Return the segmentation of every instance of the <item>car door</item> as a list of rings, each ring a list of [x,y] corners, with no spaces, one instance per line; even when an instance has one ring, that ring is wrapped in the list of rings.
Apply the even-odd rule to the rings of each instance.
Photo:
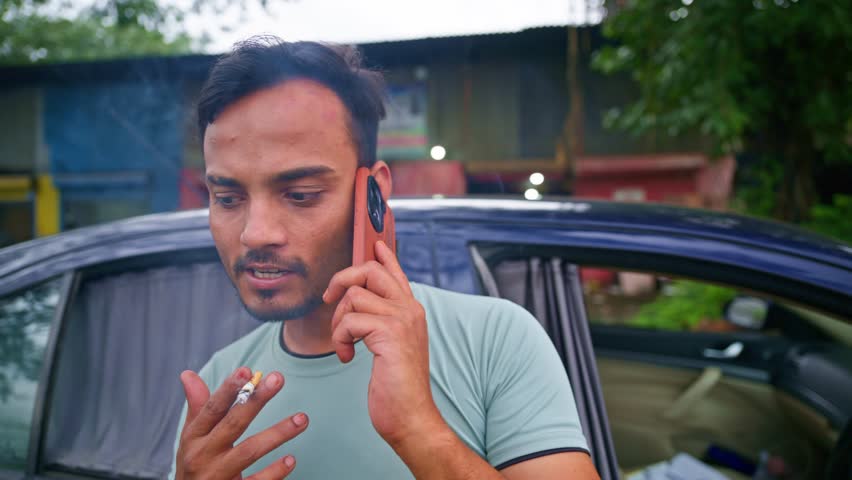
[[[575,266],[579,275],[583,318],[588,317],[600,380],[621,473],[631,474],[685,452],[734,478],[748,478],[757,470],[762,455],[786,466],[791,474],[805,478],[820,477],[838,463],[838,450],[852,404],[852,359],[848,346],[832,340],[815,322],[802,322],[802,317],[816,314],[800,304],[820,304],[836,313],[850,303],[843,292],[832,295],[815,285],[805,291],[801,279],[749,269],[746,259],[764,260],[759,253],[737,244],[718,245],[741,260],[737,266],[709,260],[698,261],[689,253],[660,255],[632,248],[623,238],[602,250],[604,232],[563,230],[525,225],[522,234],[515,224],[492,241],[472,243],[483,269],[489,270],[501,294],[530,308],[529,295],[516,293],[524,282],[528,291],[538,288],[528,283],[533,261],[543,264],[558,262]],[[724,318],[724,306],[741,294],[768,300],[779,313],[771,330],[734,329]],[[622,230],[616,235],[635,239],[634,245],[667,245],[667,238],[643,238]],[[779,300],[779,294],[802,292],[796,304]],[[500,270],[522,269],[501,279]],[[791,256],[786,261],[791,265],[802,260]],[[708,241],[697,249],[710,247]]]
[[[65,318],[56,368],[52,376],[52,385],[43,443],[39,457],[41,471],[142,478],[161,478],[169,473],[173,457],[173,444],[184,397],[178,379],[180,372],[186,369],[199,370],[215,352],[255,328],[259,323],[245,311],[213,248],[129,258],[89,267],[80,272],[79,287]],[[407,256],[403,266],[414,281],[432,281],[432,268],[428,238],[413,225],[404,225],[400,233],[399,249]]]
[[[131,224],[133,231],[121,236],[110,225],[103,227],[114,234],[108,239],[71,232],[32,247],[51,252],[50,259],[20,264],[0,280],[0,319],[5,341],[15,348],[4,348],[0,366],[0,402],[3,406],[0,415],[0,478],[44,477],[58,474],[75,478],[163,478],[170,469],[177,422],[184,399],[178,376],[183,369],[199,370],[215,351],[256,327],[258,323],[245,312],[220,262],[205,227],[185,226],[188,230]],[[434,283],[429,232],[417,221],[402,221],[398,227],[399,249],[404,270],[414,282]],[[20,257],[38,259],[39,255],[20,246]],[[69,235],[82,237],[69,248]]]

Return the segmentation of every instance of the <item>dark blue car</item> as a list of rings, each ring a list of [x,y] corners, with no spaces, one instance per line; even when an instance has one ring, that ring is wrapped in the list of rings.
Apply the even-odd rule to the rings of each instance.
[[[770,468],[781,478],[850,478],[852,387],[852,247],[782,225],[733,215],[661,206],[565,201],[465,199],[403,199],[390,202],[396,214],[399,259],[411,280],[458,291],[506,297],[528,308],[546,328],[565,364],[597,468],[604,479],[623,477],[684,454],[730,478],[749,478]],[[160,478],[168,472],[183,393],[177,376],[182,369],[199,369],[213,352],[257,326],[242,307],[219,262],[208,228],[206,210],[146,216],[69,232],[0,249],[0,479],[69,476],[73,478]]]

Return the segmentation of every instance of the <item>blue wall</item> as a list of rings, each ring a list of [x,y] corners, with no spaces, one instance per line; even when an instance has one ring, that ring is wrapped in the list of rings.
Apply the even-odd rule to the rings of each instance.
[[[175,210],[178,206],[178,184],[182,158],[184,107],[179,85],[156,82],[93,84],[79,86],[47,87],[44,91],[44,122],[45,140],[48,146],[51,172],[56,178],[63,197],[118,199],[125,198],[148,199],[151,212]]]

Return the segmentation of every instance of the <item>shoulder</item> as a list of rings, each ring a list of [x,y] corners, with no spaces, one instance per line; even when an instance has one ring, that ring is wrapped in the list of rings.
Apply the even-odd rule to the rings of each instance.
[[[535,317],[522,307],[506,299],[458,293],[420,284],[412,284],[412,291],[425,310],[430,342],[436,352],[451,350],[474,351],[488,353],[484,358],[493,359],[531,344],[536,345],[546,344],[547,336],[544,330]]]
[[[426,310],[429,321],[448,326],[453,323],[460,322],[481,327],[524,328],[535,327],[539,322],[525,309],[519,305],[505,299],[493,297],[460,293],[416,283],[410,283],[415,297]]]

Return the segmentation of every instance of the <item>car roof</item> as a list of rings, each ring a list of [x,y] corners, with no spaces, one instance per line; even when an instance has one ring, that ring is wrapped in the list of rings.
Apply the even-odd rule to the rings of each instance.
[[[787,254],[852,272],[852,246],[785,224],[735,214],[649,203],[625,203],[563,199],[533,201],[500,198],[464,197],[460,198],[407,198],[391,199],[390,203],[398,224],[432,222],[455,224],[459,228],[478,223],[504,224],[515,228],[527,225],[544,225],[575,230],[610,230],[711,239]],[[214,246],[208,228],[208,209],[200,209],[147,215],[73,230],[0,249],[0,278],[16,271],[77,251],[84,256],[99,249],[122,248],[121,252],[113,252],[112,257],[128,257],[138,253],[164,252]]]
[[[444,221],[475,221],[479,219],[517,224],[549,222],[575,228],[604,229],[626,229],[636,231],[674,234],[719,239],[765,249],[775,250],[823,262],[843,268],[852,270],[852,246],[789,224],[731,213],[651,203],[627,203],[570,199],[566,200],[557,199],[536,201],[471,197],[467,198],[401,199],[391,203],[397,218],[403,212],[423,220]]]

